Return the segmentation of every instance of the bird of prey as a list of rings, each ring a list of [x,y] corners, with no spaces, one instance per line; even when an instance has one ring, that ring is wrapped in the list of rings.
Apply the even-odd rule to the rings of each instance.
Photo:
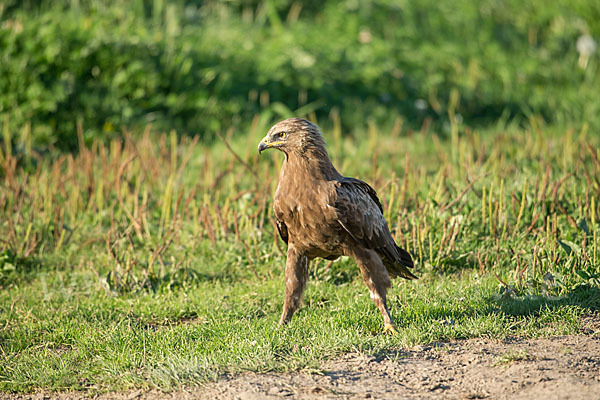
[[[370,292],[370,296],[382,314],[384,322],[384,332],[397,333],[386,303],[386,291],[391,285],[391,277],[402,277],[408,279],[417,278],[408,270],[414,266],[410,254],[396,245],[385,220],[381,203],[373,187],[360,180],[342,176],[330,161],[322,134],[315,124],[300,118],[290,118],[275,124],[258,145],[259,154],[266,149],[276,148],[285,154],[275,195],[273,206],[277,228],[282,239],[288,245],[285,275],[285,297],[279,326],[288,323],[299,305],[308,276],[308,264],[314,258],[318,256],[332,261],[342,255],[348,256],[354,259]]]

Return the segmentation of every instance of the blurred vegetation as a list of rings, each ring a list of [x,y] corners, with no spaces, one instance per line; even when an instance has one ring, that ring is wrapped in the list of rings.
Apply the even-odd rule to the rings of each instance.
[[[578,52],[577,39],[600,37],[600,2],[573,0],[559,2],[506,0],[502,1],[461,0],[449,3],[436,1],[340,0],[299,2],[290,0],[259,1],[133,0],[128,2],[79,0],[35,1],[8,0],[0,4],[0,119],[7,138],[26,134],[40,150],[49,146],[65,149],[77,148],[77,124],[88,144],[95,137],[109,138],[121,132],[122,126],[133,128],[151,124],[157,129],[198,135],[210,141],[214,132],[232,127],[247,128],[253,116],[263,112],[275,116],[316,113],[317,117],[338,113],[345,128],[362,129],[370,122],[389,127],[400,116],[415,127],[430,119],[442,134],[450,131],[448,108],[453,107],[458,119],[472,126],[500,119],[526,120],[534,113],[553,123],[578,126],[585,121],[593,129],[600,127],[598,52]]]

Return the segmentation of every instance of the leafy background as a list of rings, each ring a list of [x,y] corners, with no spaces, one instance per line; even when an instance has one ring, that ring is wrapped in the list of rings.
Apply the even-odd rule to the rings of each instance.
[[[283,117],[304,106],[302,113],[313,111],[320,117],[338,113],[346,131],[360,130],[372,122],[384,127],[402,116],[415,128],[430,120],[442,135],[449,132],[448,107],[453,107],[460,121],[475,126],[500,119],[520,121],[535,114],[558,125],[587,122],[594,128],[600,127],[600,102],[595,101],[600,90],[597,51],[584,58],[577,50],[577,39],[587,35],[597,39],[600,35],[600,2],[576,0],[558,2],[509,0],[499,1],[440,1],[340,0],[298,2],[289,0],[258,1],[134,0],[128,2],[79,0],[35,1],[8,0],[0,3],[0,120],[13,135],[30,135],[40,150],[50,147],[73,149],[77,145],[76,127],[78,123],[88,144],[93,137],[113,137],[125,127],[153,125],[156,129],[198,135],[210,142],[217,131],[233,127],[244,133],[254,115],[265,112]]]

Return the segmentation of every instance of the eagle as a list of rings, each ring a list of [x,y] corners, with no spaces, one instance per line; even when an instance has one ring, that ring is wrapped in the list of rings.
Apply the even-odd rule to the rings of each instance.
[[[387,306],[386,293],[391,284],[391,278],[400,277],[407,279],[416,279],[415,275],[408,270],[414,266],[410,254],[395,243],[383,214],[383,208],[375,190],[368,184],[358,179],[342,176],[330,161],[322,133],[316,125],[302,118],[291,118],[279,122],[272,127],[258,145],[259,156],[266,149],[274,148],[285,154],[273,203],[276,224],[280,237],[288,246],[285,273],[285,298],[279,326],[288,323],[297,309],[307,282],[309,261],[317,257],[334,260],[343,255],[354,259],[370,292],[370,296],[383,316],[384,332],[397,333],[394,323]]]

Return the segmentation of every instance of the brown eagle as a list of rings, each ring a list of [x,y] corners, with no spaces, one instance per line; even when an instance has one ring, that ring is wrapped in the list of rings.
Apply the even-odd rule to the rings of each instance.
[[[282,164],[278,186],[275,193],[273,206],[277,226],[280,236],[288,245],[285,275],[286,283],[283,311],[279,325],[287,324],[298,307],[307,280],[309,261],[316,257],[332,260],[344,255],[354,258],[370,291],[370,295],[382,314],[384,322],[384,330],[396,334],[395,328],[386,303],[386,291],[391,285],[390,277],[417,278],[407,269],[414,266],[410,254],[397,246],[388,228],[380,202],[374,189],[362,180],[342,176],[330,161],[321,132],[315,124],[300,118],[290,118],[282,121],[273,126],[258,145],[259,155],[264,149],[275,148],[285,153],[285,160]]]

